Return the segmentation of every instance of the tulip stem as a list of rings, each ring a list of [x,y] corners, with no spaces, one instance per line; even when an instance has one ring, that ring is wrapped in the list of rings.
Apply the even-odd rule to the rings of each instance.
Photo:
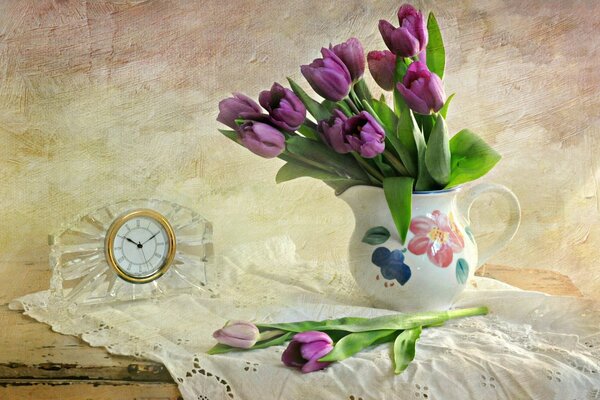
[[[357,94],[354,89],[354,86],[351,86],[350,91],[350,98],[354,104],[357,109],[358,109],[362,108],[362,104]]]
[[[383,155],[397,171],[401,176],[410,176],[410,175],[406,168],[400,160],[393,155],[388,149],[384,150]]]
[[[360,156],[354,152],[351,152],[351,153],[357,161],[369,174],[371,176],[377,180],[376,184],[381,185],[384,179],[383,175],[380,173],[374,168],[365,160]]]
[[[352,110],[354,112],[357,114],[360,112],[352,100],[348,97],[347,96],[344,100],[346,103]]]

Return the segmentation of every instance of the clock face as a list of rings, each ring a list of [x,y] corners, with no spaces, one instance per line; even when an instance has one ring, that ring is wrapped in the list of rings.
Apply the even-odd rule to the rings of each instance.
[[[156,279],[166,272],[174,258],[175,238],[171,226],[163,216],[152,210],[142,209],[131,211],[115,220],[108,231],[105,244],[108,264],[112,266],[120,277],[133,283],[145,283]]]

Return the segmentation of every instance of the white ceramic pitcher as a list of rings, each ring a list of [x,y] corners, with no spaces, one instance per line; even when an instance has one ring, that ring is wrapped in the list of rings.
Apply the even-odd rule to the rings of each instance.
[[[358,285],[373,299],[376,305],[401,311],[423,311],[448,309],[479,266],[508,243],[517,231],[520,221],[520,205],[515,195],[507,188],[498,184],[482,183],[469,188],[460,187],[447,190],[427,192],[414,192],[412,199],[412,220],[405,244],[401,243],[384,195],[383,189],[369,186],[353,186],[339,196],[352,208],[355,218],[355,228],[349,243],[349,261],[351,272]],[[479,252],[470,228],[469,212],[472,204],[479,195],[490,192],[502,196],[510,203],[510,215],[505,229],[499,233],[494,243]]]

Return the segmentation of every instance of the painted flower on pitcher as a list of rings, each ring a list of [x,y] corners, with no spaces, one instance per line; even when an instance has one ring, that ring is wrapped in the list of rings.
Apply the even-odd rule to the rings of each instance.
[[[429,260],[435,265],[442,268],[448,267],[451,263],[453,259],[453,254],[461,252],[464,247],[464,240],[457,229],[453,231],[449,218],[438,210],[436,210],[429,216],[422,216],[411,219],[410,230],[414,235],[408,246],[408,250],[415,255],[422,255],[427,253]]]
[[[405,262],[405,256],[401,250],[395,250],[391,251],[385,247],[379,247],[372,253],[372,263],[381,269],[381,273],[386,280],[395,280],[403,286],[411,277],[411,269]]]

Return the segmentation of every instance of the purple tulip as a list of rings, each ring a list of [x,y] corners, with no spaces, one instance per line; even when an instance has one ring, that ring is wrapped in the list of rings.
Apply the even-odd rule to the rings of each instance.
[[[427,68],[426,64],[422,62],[414,62],[409,66],[402,83],[398,83],[397,88],[402,95],[408,107],[417,113],[426,115],[440,110],[445,102],[446,96],[441,79]]]
[[[336,152],[343,154],[353,151],[352,147],[346,142],[344,132],[344,123],[348,118],[340,111],[337,109],[333,111],[333,115],[329,121],[324,120],[319,122],[318,129],[319,134],[323,142],[325,143]]]
[[[218,121],[226,125],[232,129],[237,130],[238,126],[235,122],[236,119],[241,118],[250,118],[261,114],[261,108],[254,100],[240,93],[234,93],[232,97],[221,100],[218,105],[219,109],[217,120]]]
[[[365,69],[365,57],[363,47],[357,38],[350,38],[345,42],[332,47],[330,46],[331,50],[340,58],[347,68],[350,74],[352,81],[356,81],[363,76]]]
[[[263,122],[247,121],[238,128],[238,136],[240,141],[244,146],[254,153],[265,158],[272,158],[281,154],[285,149],[285,137],[279,130]]]
[[[296,95],[291,90],[284,87],[278,83],[274,83],[269,91],[262,91],[259,96],[259,102],[269,113],[271,121],[275,126],[288,131],[294,131],[300,127],[306,118],[306,109],[304,105]]]
[[[411,5],[405,4],[400,7],[398,13],[398,17],[400,26],[397,28],[385,20],[379,20],[379,29],[384,41],[390,50],[399,57],[411,57],[416,55],[426,48],[428,40],[428,34],[425,22],[421,13]]]
[[[352,81],[348,69],[342,60],[331,50],[323,47],[321,51],[323,58],[313,60],[311,64],[301,66],[301,72],[315,91],[324,98],[333,101],[339,101],[346,97],[349,93]]]
[[[367,58],[369,69],[372,76],[378,85],[385,90],[390,91],[394,89],[394,79],[396,60],[396,56],[391,52],[387,50],[383,51],[372,51],[368,53]]]
[[[232,321],[227,323],[224,327],[214,332],[213,336],[218,342],[232,347],[243,348],[245,349],[250,348],[255,344],[259,337],[259,330],[255,325],[249,322],[241,321]]]
[[[326,333],[317,331],[306,331],[295,335],[282,355],[282,362],[287,366],[298,368],[304,373],[312,372],[326,368],[332,362],[319,362],[318,360],[328,354],[333,348],[333,341]]]
[[[344,126],[344,132],[346,140],[352,149],[360,154],[363,158],[372,158],[382,153],[385,149],[385,133],[383,129],[375,119],[368,113],[363,111],[345,121]]]
[[[368,113],[364,111],[352,117],[348,118],[340,111],[336,109],[329,121],[320,121],[318,127],[318,131],[322,140],[331,148],[338,153],[345,154],[353,151],[357,152],[363,157],[368,158],[372,158],[384,151],[385,147],[385,133],[383,129],[375,119]]]

